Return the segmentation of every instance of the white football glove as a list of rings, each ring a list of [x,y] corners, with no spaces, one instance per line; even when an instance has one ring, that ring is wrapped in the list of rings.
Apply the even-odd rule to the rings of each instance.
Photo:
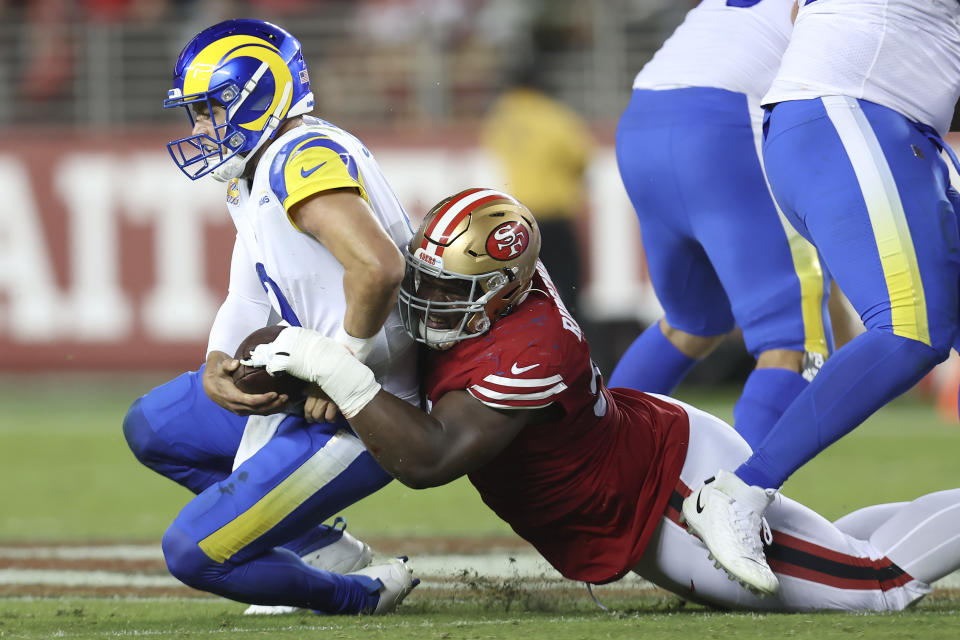
[[[264,367],[271,376],[287,370],[292,352],[300,332],[305,331],[297,327],[288,327],[280,332],[273,342],[257,345],[251,352],[247,359],[241,360],[241,364],[254,367]]]
[[[271,375],[284,371],[301,379],[319,385],[348,419],[357,414],[381,389],[370,369],[356,358],[346,346],[315,331],[294,327],[282,330],[273,342],[256,346],[249,357],[242,363],[251,366],[263,366]]]

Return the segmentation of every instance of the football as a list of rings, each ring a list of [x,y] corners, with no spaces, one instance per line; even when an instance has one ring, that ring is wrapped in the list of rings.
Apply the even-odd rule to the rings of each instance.
[[[308,383],[286,373],[280,373],[276,375],[270,375],[264,367],[254,367],[245,365],[241,363],[232,375],[234,382],[239,389],[246,393],[255,394],[267,393],[272,391],[289,396],[291,400],[295,401],[301,398]],[[234,357],[239,360],[246,359],[257,345],[272,342],[286,326],[280,325],[275,325],[257,329],[243,340],[237,350]]]

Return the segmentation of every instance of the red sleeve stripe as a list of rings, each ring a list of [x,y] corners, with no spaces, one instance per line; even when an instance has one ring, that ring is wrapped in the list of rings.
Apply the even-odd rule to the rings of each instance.
[[[492,385],[510,388],[544,387],[556,384],[563,381],[563,377],[559,374],[546,378],[538,378],[534,379],[526,378],[513,378],[495,375],[491,374],[483,378],[483,382],[489,383]]]
[[[478,385],[472,385],[470,388],[479,399],[526,401],[540,401],[558,394],[567,388],[567,387],[562,381],[545,390],[532,392],[508,393],[497,391]]]

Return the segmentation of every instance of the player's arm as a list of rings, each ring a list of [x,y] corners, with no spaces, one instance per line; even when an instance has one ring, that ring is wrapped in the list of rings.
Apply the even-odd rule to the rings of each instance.
[[[247,394],[238,389],[231,378],[239,363],[232,354],[241,341],[252,331],[263,326],[269,317],[270,305],[242,242],[238,236],[235,242],[231,262],[228,294],[217,313],[210,331],[203,381],[204,391],[215,402],[226,409],[239,415],[261,414],[265,415],[281,411],[288,400],[287,396],[274,393],[262,394]]]
[[[442,485],[483,466],[504,449],[526,425],[536,420],[540,410],[497,410],[485,405],[465,391],[450,391],[435,403],[430,414],[380,389],[374,398],[349,420],[352,427],[378,462],[386,471],[406,485],[416,489]]]
[[[485,405],[464,391],[449,392],[437,401],[429,414],[382,390],[368,367],[359,361],[340,343],[316,332],[300,328],[288,328],[281,332],[274,341],[254,347],[247,365],[265,367],[269,373],[284,371],[320,386],[339,407],[355,431],[381,465],[403,483],[415,488],[422,488],[446,483],[483,465],[505,448],[526,425],[545,418],[550,408],[500,411]]]
[[[325,246],[344,268],[343,285],[346,303],[343,325],[344,334],[338,336],[361,360],[372,346],[373,340],[396,303],[397,295],[404,271],[404,261],[398,249],[377,221],[367,201],[354,188],[338,188],[317,193],[293,205],[287,213],[297,227],[311,235]],[[308,394],[304,407],[304,416],[311,421],[331,421],[336,417],[337,407],[314,387]]]
[[[295,204],[288,213],[298,228],[310,234],[325,246],[344,268],[343,284],[346,300],[344,328],[350,336],[363,339],[376,335],[394,306],[404,273],[404,261],[400,252],[375,217],[369,205],[354,188],[323,191]]]

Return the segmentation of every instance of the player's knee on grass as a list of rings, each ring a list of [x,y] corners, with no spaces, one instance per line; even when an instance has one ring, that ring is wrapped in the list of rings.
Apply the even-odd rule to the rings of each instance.
[[[173,576],[185,584],[194,588],[209,591],[211,585],[224,567],[207,556],[191,538],[175,525],[171,525],[164,534],[162,541],[162,550],[168,569]]]

